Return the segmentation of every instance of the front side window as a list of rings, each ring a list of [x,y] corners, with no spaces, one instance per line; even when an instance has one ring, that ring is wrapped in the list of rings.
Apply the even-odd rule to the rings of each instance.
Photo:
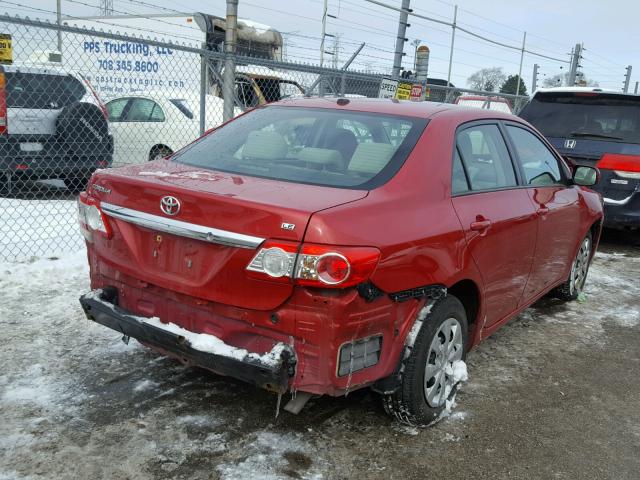
[[[504,140],[497,125],[492,124],[472,126],[461,131],[457,134],[457,145],[465,167],[471,187],[474,191],[506,188],[516,186],[517,182],[512,163]]]
[[[173,156],[174,161],[209,169],[287,181],[339,187],[370,189],[382,184],[397,172],[413,148],[426,124],[424,119],[320,108],[309,108],[269,106],[257,109],[221,127]],[[395,132],[392,138],[387,134],[390,128]]]
[[[557,185],[562,183],[562,178],[558,162],[556,158],[543,143],[532,133],[522,128],[514,126],[508,125],[507,130],[511,138],[518,157],[518,160],[523,170],[526,183],[533,186]]]

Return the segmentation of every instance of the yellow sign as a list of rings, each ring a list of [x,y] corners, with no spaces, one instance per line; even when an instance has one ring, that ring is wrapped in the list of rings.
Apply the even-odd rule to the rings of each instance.
[[[13,59],[12,50],[12,40],[10,34],[0,34],[0,64],[11,64]]]
[[[395,98],[399,100],[409,100],[411,95],[411,91],[413,84],[409,82],[398,82],[397,89],[396,88]]]

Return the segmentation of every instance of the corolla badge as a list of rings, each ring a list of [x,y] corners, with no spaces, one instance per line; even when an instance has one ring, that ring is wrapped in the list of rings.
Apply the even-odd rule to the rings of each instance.
[[[567,139],[566,141],[565,139],[564,147],[568,149],[574,149],[576,145],[576,140],[572,139]]]
[[[161,198],[160,205],[162,212],[170,216],[174,216],[179,213],[181,207],[181,203],[176,197],[170,196],[165,196]]]

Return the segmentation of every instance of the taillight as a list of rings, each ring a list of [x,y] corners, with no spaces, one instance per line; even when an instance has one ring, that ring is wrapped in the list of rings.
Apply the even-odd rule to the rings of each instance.
[[[110,224],[106,216],[100,208],[99,200],[89,196],[86,192],[82,192],[78,199],[78,214],[80,226],[83,235],[88,242],[93,242],[93,231],[99,232],[107,238],[111,238],[112,232]]]
[[[254,257],[247,267],[248,272],[256,278],[287,283],[292,282],[299,285],[322,287],[331,287],[342,288],[355,285],[364,281],[370,277],[378,263],[380,253],[378,249],[370,247],[350,247],[309,244],[300,245],[292,242],[276,241],[268,240]]]
[[[616,154],[606,153],[601,159],[596,166],[601,169],[613,170],[619,177],[627,178],[640,179],[640,156],[620,154]]]
[[[7,133],[8,123],[7,105],[6,98],[5,77],[4,73],[0,72],[0,135]]]

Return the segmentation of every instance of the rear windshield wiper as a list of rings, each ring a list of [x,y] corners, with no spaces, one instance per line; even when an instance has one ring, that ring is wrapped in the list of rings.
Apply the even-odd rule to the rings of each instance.
[[[572,132],[568,135],[571,137],[591,137],[607,139],[622,140],[624,139],[621,137],[610,135],[594,133],[584,132]]]

